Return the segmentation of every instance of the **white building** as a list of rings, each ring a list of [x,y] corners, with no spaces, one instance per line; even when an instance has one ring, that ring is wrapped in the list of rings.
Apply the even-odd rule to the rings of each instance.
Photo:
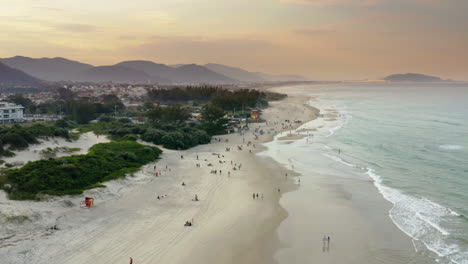
[[[23,121],[24,107],[12,103],[4,102],[0,102],[0,123],[10,123],[14,122]]]

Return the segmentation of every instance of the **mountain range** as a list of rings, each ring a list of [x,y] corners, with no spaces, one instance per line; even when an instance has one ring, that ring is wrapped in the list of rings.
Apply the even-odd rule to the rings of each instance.
[[[204,65],[190,64],[185,64],[170,66],[149,61],[139,60],[121,62],[114,65],[104,66],[95,66],[62,58],[32,58],[20,56],[0,59],[1,62],[12,68],[19,70],[36,78],[48,81],[65,81],[114,82],[145,83],[176,84],[227,84],[259,82],[280,81],[291,81],[304,80],[304,78],[299,76],[277,75],[270,75],[262,73],[250,72],[239,68],[218,64],[208,64]]]
[[[42,84],[42,81],[23,72],[19,70],[10,67],[0,62],[0,87],[7,86],[37,86]]]

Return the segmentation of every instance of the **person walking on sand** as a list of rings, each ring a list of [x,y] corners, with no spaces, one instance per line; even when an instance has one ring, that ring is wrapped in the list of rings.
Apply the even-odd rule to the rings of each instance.
[[[130,264],[133,264],[133,259],[134,258],[130,257]]]
[[[255,201],[255,193],[253,193],[253,198]]]

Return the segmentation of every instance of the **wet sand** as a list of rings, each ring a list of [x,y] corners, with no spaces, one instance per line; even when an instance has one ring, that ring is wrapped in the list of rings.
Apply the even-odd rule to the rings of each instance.
[[[353,264],[372,263],[434,263],[433,257],[420,252],[415,251],[411,238],[405,234],[394,224],[389,216],[392,204],[383,198],[374,185],[372,179],[361,170],[352,170],[348,165],[338,162],[321,154],[326,145],[322,144],[321,137],[326,138],[335,132],[334,128],[343,125],[337,120],[331,120],[327,117],[332,115],[339,117],[337,111],[317,102],[316,106],[323,110],[317,119],[303,125],[297,130],[292,130],[291,134],[298,133],[307,134],[311,130],[315,130],[313,139],[307,140],[298,140],[286,145],[281,140],[285,133],[277,136],[274,142],[267,143],[269,150],[261,155],[271,156],[288,168],[292,168],[300,174],[294,181],[301,181],[296,190],[287,193],[281,198],[280,203],[289,215],[281,224],[278,230],[278,236],[284,245],[276,251],[274,259],[280,264],[287,263],[348,263]],[[331,242],[322,243],[323,236],[331,236]],[[278,89],[279,93],[287,90]]]
[[[83,196],[55,198],[48,202],[29,202],[9,201],[0,195],[0,221],[4,216],[29,215],[34,221],[13,225],[20,232],[12,238],[0,240],[0,254],[7,264],[20,263],[128,263],[130,256],[138,263],[257,263],[409,263],[406,256],[411,255],[411,241],[398,230],[389,219],[387,213],[389,206],[377,193],[370,180],[348,185],[350,178],[330,180],[329,175],[318,172],[300,176],[303,182],[299,185],[297,181],[299,174],[268,157],[257,153],[265,150],[262,143],[271,141],[278,132],[293,130],[302,124],[289,123],[284,120],[313,120],[319,115],[318,110],[303,103],[309,99],[303,96],[291,95],[287,99],[272,103],[262,116],[266,123],[250,124],[251,130],[244,135],[234,134],[216,137],[211,144],[200,146],[184,151],[165,150],[160,161],[144,166],[141,171],[125,179],[104,183],[108,187],[86,191]],[[92,209],[80,209],[76,207],[85,195],[97,198]],[[289,237],[301,238],[299,251],[294,251],[292,257],[283,250],[298,246],[291,244]],[[324,250],[321,239],[325,229],[333,237],[329,248]],[[304,128],[296,132],[313,132],[326,125],[323,121],[312,128]],[[302,192],[312,192],[311,200],[302,199]],[[45,231],[52,224],[57,224],[59,231]],[[256,129],[265,132],[256,139],[253,133]],[[184,227],[185,221],[193,221],[193,227]],[[304,207],[315,209],[302,214]],[[282,224],[297,227],[286,230]],[[258,200],[251,197],[255,193],[259,194]],[[302,137],[286,139],[294,142]],[[74,206],[64,205],[69,200]],[[200,201],[193,201],[196,194]],[[154,172],[162,172],[157,178]]]
[[[108,187],[85,191],[83,196],[51,198],[48,202],[8,201],[0,191],[0,219],[25,216],[29,219],[21,223],[8,223],[10,230],[18,230],[13,237],[0,240],[0,255],[5,256],[5,263],[126,263],[131,256],[137,263],[273,263],[273,251],[280,246],[276,234],[276,229],[287,215],[278,202],[283,193],[294,188],[293,182],[285,179],[286,169],[270,159],[254,154],[264,149],[260,143],[270,141],[275,133],[282,130],[284,120],[290,119],[291,113],[297,113],[297,119],[308,120],[316,118],[317,110],[302,104],[303,98],[293,97],[275,103],[263,113],[267,123],[250,124],[251,130],[244,135],[234,134],[216,137],[211,144],[200,146],[184,151],[164,150],[161,160],[143,167],[141,171],[124,179],[104,183]],[[77,208],[80,201],[86,195],[96,199],[94,208],[89,209]],[[257,128],[265,132],[256,139],[253,132]],[[193,227],[185,227],[184,222],[193,220]],[[293,129],[300,124],[288,124],[288,129]],[[55,224],[59,230],[46,230]],[[253,200],[252,193],[258,193],[259,197]],[[192,201],[195,195],[199,197],[199,202]],[[161,176],[155,177],[155,171],[161,172]]]

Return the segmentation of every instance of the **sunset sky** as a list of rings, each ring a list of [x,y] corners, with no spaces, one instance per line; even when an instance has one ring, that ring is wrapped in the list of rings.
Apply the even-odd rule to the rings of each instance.
[[[203,64],[211,62],[241,67],[249,70],[276,73],[301,74],[312,79],[325,80],[379,78],[392,73],[413,72],[429,74],[459,80],[468,80],[468,0],[462,0],[128,0],[0,0],[0,58],[20,55],[32,57],[63,57],[97,65],[109,65],[123,60],[142,59],[168,64],[189,63]]]

